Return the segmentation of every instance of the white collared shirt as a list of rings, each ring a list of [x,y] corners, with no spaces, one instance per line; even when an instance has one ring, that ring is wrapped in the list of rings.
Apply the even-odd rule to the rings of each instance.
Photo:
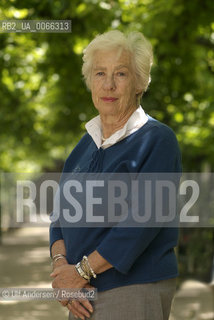
[[[114,133],[108,138],[103,141],[102,136],[101,120],[99,115],[95,117],[86,123],[85,127],[88,133],[92,138],[97,146],[98,150],[101,146],[104,149],[109,147],[128,136],[139,129],[141,127],[148,121],[148,118],[143,109],[140,105],[132,114],[128,120],[123,127]]]

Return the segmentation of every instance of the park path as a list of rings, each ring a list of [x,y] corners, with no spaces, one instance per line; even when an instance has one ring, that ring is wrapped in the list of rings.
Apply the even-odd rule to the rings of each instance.
[[[48,242],[48,227],[35,227],[33,228],[22,228],[8,233],[3,236],[2,244],[0,247],[0,288],[12,287],[33,288],[51,288],[51,281],[49,275],[51,271]],[[0,301],[0,320],[25,320],[63,320],[67,319],[68,310],[62,307],[57,301],[37,300],[33,300],[31,301]]]
[[[0,288],[12,287],[33,288],[51,288],[51,281],[49,275],[51,271],[48,242],[48,228],[44,227],[28,228],[18,229],[8,233],[3,236],[3,242],[0,248]],[[214,320],[214,286],[194,281],[186,281],[177,292],[175,297],[170,320]],[[21,320],[25,319],[30,320],[66,320],[68,312],[66,308],[63,308],[57,301],[37,300],[30,301],[0,301],[0,320]]]

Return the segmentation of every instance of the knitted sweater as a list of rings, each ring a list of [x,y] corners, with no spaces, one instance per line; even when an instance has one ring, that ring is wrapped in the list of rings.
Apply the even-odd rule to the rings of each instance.
[[[60,219],[51,223],[50,230],[50,248],[55,241],[60,239],[64,239],[66,249],[67,259],[70,264],[75,264],[81,260],[83,255],[87,255],[96,250],[114,267],[98,275],[96,279],[91,279],[91,285],[102,291],[126,285],[153,282],[176,277],[178,274],[176,256],[175,258],[174,248],[177,244],[178,236],[178,228],[160,227],[124,227],[70,228],[61,226]],[[139,129],[127,137],[117,143],[106,149],[98,148],[89,134],[85,134],[70,154],[65,163],[63,174],[75,172],[85,172],[92,173],[96,172],[109,173],[166,173],[181,172],[181,157],[177,141],[173,132],[170,128],[149,116],[148,122]]]

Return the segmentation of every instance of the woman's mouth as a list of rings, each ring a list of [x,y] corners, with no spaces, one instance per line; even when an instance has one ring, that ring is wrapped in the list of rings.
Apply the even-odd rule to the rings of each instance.
[[[101,99],[106,102],[113,102],[117,100],[119,98],[111,97],[102,97]]]

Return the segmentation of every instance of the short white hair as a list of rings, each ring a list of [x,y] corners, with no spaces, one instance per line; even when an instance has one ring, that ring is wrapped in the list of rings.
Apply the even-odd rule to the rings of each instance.
[[[151,76],[150,73],[153,60],[153,55],[151,43],[146,39],[142,33],[138,32],[131,32],[126,35],[118,30],[113,30],[96,36],[89,44],[86,48],[83,53],[83,60],[82,73],[86,84],[89,89],[91,88],[91,74],[93,63],[94,53],[99,50],[104,50],[108,51],[116,48],[125,50],[130,52],[138,85],[142,90],[138,98],[140,99],[144,92],[146,91],[151,80]]]

